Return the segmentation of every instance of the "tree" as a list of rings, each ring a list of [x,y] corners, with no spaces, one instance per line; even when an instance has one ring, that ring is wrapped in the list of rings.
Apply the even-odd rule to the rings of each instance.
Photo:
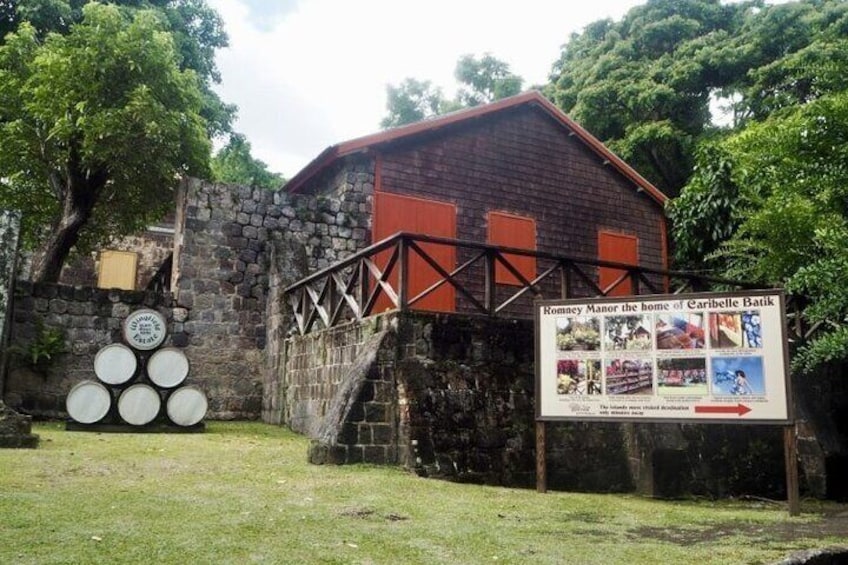
[[[270,172],[264,162],[254,158],[251,154],[251,145],[242,134],[231,134],[228,144],[219,150],[213,157],[211,163],[212,176],[214,180],[248,186],[272,189],[276,189],[283,185],[285,180],[281,174]]]
[[[388,115],[381,121],[380,126],[385,129],[415,122],[435,116],[442,112],[446,102],[440,89],[434,87],[430,81],[420,81],[413,78],[406,78],[399,86],[387,85],[387,107]]]
[[[715,167],[699,168],[671,210],[677,252],[688,254],[679,259],[694,263],[696,253],[713,250],[708,259],[724,276],[784,288],[806,299],[805,317],[811,324],[848,320],[848,204],[848,90],[776,113],[761,122],[752,122],[743,130],[719,142],[714,149],[721,157],[717,175]],[[848,358],[848,330],[824,324],[824,330],[795,357],[795,368],[808,372],[823,362]],[[716,234],[708,230],[709,224],[724,221],[723,229]],[[696,219],[702,212],[706,218]]]
[[[691,170],[696,141],[710,123],[710,93],[737,79],[741,70],[734,67],[739,55],[735,50],[726,50],[729,39],[738,33],[745,15],[751,6],[750,2],[723,5],[717,0],[654,0],[630,10],[620,22],[601,20],[587,26],[581,34],[574,34],[564,46],[546,91],[556,104],[609,146],[660,188],[674,196],[685,183]]]
[[[381,128],[395,127],[426,119],[449,112],[486,103],[519,93],[523,82],[522,78],[511,73],[508,64],[486,53],[479,61],[473,55],[466,55],[460,58],[455,69],[455,79],[465,86],[459,89],[454,99],[446,99],[439,88],[433,86],[430,81],[420,81],[413,78],[406,78],[399,86],[387,85],[387,115],[381,122]]]
[[[56,281],[72,247],[83,251],[110,238],[131,233],[156,220],[173,202],[173,188],[180,174],[203,174],[207,171],[210,148],[202,107],[200,82],[195,71],[181,70],[173,39],[154,10],[137,10],[130,13],[117,7],[91,4],[82,8],[82,21],[71,25],[67,34],[48,33],[42,40],[34,27],[25,22],[0,47],[0,177],[0,204],[24,211],[24,239],[31,245],[42,245],[42,252],[34,267],[33,280]]]
[[[545,92],[554,102],[667,193],[675,197],[691,175],[699,142],[718,128],[712,121],[711,105],[717,101],[731,106],[736,118],[734,127],[744,126],[747,121],[765,119],[775,110],[809,102],[823,95],[843,90],[848,81],[843,72],[848,55],[845,39],[848,28],[848,4],[838,0],[809,0],[768,6],[758,1],[724,3],[717,0],[652,0],[629,11],[621,21],[601,20],[586,27],[582,33],[573,35],[564,47]]]
[[[507,63],[499,60],[487,52],[478,60],[472,55],[465,55],[460,58],[455,69],[455,79],[468,88],[460,88],[457,94],[457,102],[466,107],[471,107],[490,102],[520,93],[523,82],[522,78],[512,73]]]
[[[201,114],[206,121],[206,128],[211,138],[229,133],[237,108],[223,102],[211,88],[211,84],[221,81],[215,62],[214,55],[216,50],[227,46],[228,40],[220,16],[202,0],[114,0],[110,2],[128,14],[138,10],[153,10],[165,30],[172,34],[178,56],[178,65],[181,70],[192,69],[199,77],[203,103]],[[20,23],[25,21],[31,24],[41,41],[50,33],[68,34],[74,23],[79,23],[83,17],[83,7],[92,0],[0,0],[0,46],[7,33],[15,30]]]

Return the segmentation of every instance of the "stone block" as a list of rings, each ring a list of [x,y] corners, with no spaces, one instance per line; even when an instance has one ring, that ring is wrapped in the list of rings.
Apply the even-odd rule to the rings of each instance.
[[[372,446],[363,446],[363,462],[374,464],[386,464],[391,462],[387,456],[387,449],[383,446]]]
[[[394,438],[394,431],[392,426],[388,424],[375,424],[370,426],[371,428],[371,440],[374,445],[392,445]]]
[[[22,415],[13,410],[7,406],[0,399],[0,448],[33,448],[37,447],[39,439],[37,435],[31,433],[31,417]]]
[[[374,402],[363,403],[364,420],[367,422],[386,422],[389,418],[389,405],[384,403]]]

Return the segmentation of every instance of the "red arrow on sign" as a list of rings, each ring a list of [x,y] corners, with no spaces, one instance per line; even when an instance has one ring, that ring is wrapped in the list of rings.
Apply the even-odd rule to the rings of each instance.
[[[746,414],[752,410],[748,407],[741,404],[735,405],[726,405],[704,406],[695,406],[695,413],[707,413],[736,414],[739,416]]]

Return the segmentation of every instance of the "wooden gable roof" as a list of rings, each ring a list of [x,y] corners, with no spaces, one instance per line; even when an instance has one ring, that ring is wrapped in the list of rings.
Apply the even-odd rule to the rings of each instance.
[[[371,151],[375,152],[402,141],[408,142],[418,136],[432,133],[508,110],[523,106],[535,107],[545,112],[593,152],[597,154],[601,160],[633,183],[636,190],[645,192],[660,205],[664,204],[668,197],[610,150],[601,142],[560,110],[537,91],[529,91],[524,93],[487,104],[459,111],[354,139],[328,147],[286,183],[283,188],[289,192],[297,192],[313,177],[342,158],[347,156]]]

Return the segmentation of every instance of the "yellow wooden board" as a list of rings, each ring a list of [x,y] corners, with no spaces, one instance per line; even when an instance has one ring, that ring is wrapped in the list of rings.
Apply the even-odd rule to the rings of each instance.
[[[98,280],[98,288],[114,288],[128,290],[135,290],[136,275],[137,269],[138,257],[135,252],[119,251],[108,250],[100,252],[100,258]]]

